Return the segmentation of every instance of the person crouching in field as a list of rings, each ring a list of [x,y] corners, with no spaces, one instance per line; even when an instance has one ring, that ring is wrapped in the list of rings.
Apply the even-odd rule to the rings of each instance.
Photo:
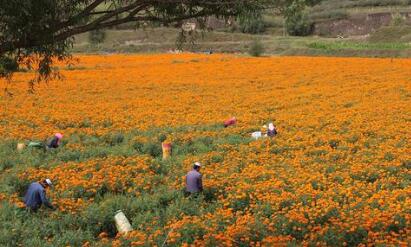
[[[60,133],[56,133],[54,137],[50,139],[47,143],[47,148],[51,149],[54,148],[58,148],[60,144],[63,137],[64,136]]]
[[[63,136],[61,133],[56,133],[53,137],[48,140],[44,142],[30,142],[28,145],[28,147],[43,149],[45,151],[49,149],[55,149],[59,147]]]
[[[46,189],[52,186],[52,183],[50,179],[46,179],[44,180],[39,182],[35,182],[31,183],[24,197],[24,202],[26,206],[27,209],[32,212],[37,212],[38,209],[43,205],[50,209],[54,210],[55,208],[49,201],[46,196]]]
[[[278,133],[276,128],[274,124],[273,123],[269,123],[268,129],[267,132],[267,136],[272,137],[276,136],[277,134]]]
[[[202,174],[200,173],[201,165],[199,162],[195,162],[191,171],[187,173],[186,178],[186,188],[185,192],[186,196],[197,194],[203,191],[202,178]]]

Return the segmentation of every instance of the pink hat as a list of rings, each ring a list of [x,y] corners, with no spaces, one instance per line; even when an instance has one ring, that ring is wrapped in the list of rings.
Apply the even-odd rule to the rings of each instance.
[[[63,137],[64,136],[60,133],[56,133],[55,136],[56,137],[59,139],[62,139]]]

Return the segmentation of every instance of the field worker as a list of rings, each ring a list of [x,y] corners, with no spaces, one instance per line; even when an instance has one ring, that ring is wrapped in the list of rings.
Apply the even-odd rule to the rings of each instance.
[[[63,137],[64,136],[60,133],[56,133],[54,137],[49,140],[47,144],[47,148],[51,149],[54,148],[58,148]]]
[[[61,140],[63,137],[64,136],[60,133],[56,133],[54,136],[47,141],[47,140],[43,142],[30,142],[28,145],[28,147],[43,149],[44,149],[45,152],[48,149],[53,149],[58,148],[61,142]]]
[[[236,117],[233,117],[225,121],[224,122],[224,127],[226,128],[230,126],[235,125],[237,121]]]
[[[40,182],[35,182],[31,183],[24,197],[24,202],[26,206],[27,209],[33,212],[35,212],[40,208],[42,204],[47,207],[54,210],[55,209],[51,203],[48,200],[46,196],[46,189],[52,186],[52,183],[50,179],[46,179]]]
[[[271,137],[275,137],[273,136],[277,135],[277,130],[273,123],[269,123],[268,129],[267,132],[267,136]]]
[[[193,170],[190,171],[186,176],[186,194],[188,195],[198,193],[203,191],[202,178],[200,171],[202,165],[198,162],[195,162],[193,166]]]

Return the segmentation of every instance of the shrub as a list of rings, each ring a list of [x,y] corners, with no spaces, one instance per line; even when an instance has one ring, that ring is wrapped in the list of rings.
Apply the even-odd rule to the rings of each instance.
[[[101,138],[105,143],[111,146],[115,146],[120,144],[124,142],[125,138],[123,134],[119,132],[115,133],[110,133],[103,136]]]
[[[306,225],[298,221],[290,220],[286,218],[283,216],[277,218],[283,218],[277,221],[278,226],[277,227],[277,231],[284,235],[289,235],[300,241],[303,239],[305,235],[308,231]]]
[[[224,159],[225,158],[221,155],[215,155],[211,157],[211,162],[215,163],[219,163],[223,161]]]
[[[322,184],[317,181],[313,181],[312,180],[311,185],[314,190],[322,190],[323,188]]]
[[[287,208],[289,208],[295,204],[295,201],[291,199],[286,200],[282,201],[279,205],[279,209],[281,210]]]
[[[285,23],[288,34],[295,36],[307,36],[311,34],[312,34],[314,25],[312,21],[308,19],[308,17],[303,13],[302,13],[297,12],[292,15],[287,17],[286,21]]]
[[[328,222],[331,218],[335,217],[335,218],[340,216],[338,209],[334,208],[332,208],[326,213],[325,214],[314,219],[314,221],[316,224],[320,224],[322,225]]]
[[[344,178],[340,176],[335,176],[333,179],[334,182],[341,184],[344,182]]]
[[[103,30],[94,30],[90,32],[89,33],[89,37],[88,37],[90,44],[94,45],[95,46],[100,44],[103,43],[106,38],[106,32]]]
[[[132,212],[136,211],[135,204],[131,203],[135,199],[120,195],[106,194],[98,204],[91,204],[83,213],[81,217],[88,226],[91,233],[96,236],[102,232],[106,232],[110,237],[114,237],[116,235],[117,231],[114,220],[114,216],[116,211],[121,210],[125,213],[126,217],[130,218],[133,214]]]
[[[400,26],[404,24],[406,20],[406,18],[400,13],[394,13],[396,14],[392,14],[391,25],[394,26]]]
[[[345,232],[344,236],[344,240],[347,244],[349,246],[357,246],[362,243],[367,239],[368,234],[367,230],[361,227],[360,227],[353,231]]]
[[[144,149],[144,144],[140,142],[136,141],[132,144],[133,149],[140,153],[142,153]]]
[[[83,229],[80,229],[76,230],[67,230],[58,235],[54,237],[53,245],[56,246],[82,246],[85,242],[90,241],[93,239],[92,233],[88,231],[84,231]]]
[[[310,18],[318,20],[319,19],[325,19],[332,20],[345,19],[348,17],[348,13],[347,10],[343,9],[336,9],[334,10],[328,10],[316,13],[314,13],[310,14]]]
[[[76,150],[69,150],[59,153],[58,157],[61,161],[65,162],[74,161],[79,161],[81,157],[81,152]]]
[[[338,230],[333,228],[329,228],[321,238],[327,245],[328,246],[340,246],[342,245],[341,240],[343,236],[342,235]]]
[[[204,228],[194,223],[190,223],[185,225],[184,226],[180,231],[181,235],[181,240],[185,243],[189,244],[190,245],[194,243],[195,239],[203,236],[206,232]]]
[[[372,173],[368,175],[364,175],[366,176],[366,182],[371,183],[373,183],[378,180],[380,176],[379,175],[378,173]]]
[[[250,199],[248,195],[246,197],[242,198],[235,199],[231,201],[231,207],[232,207],[234,211],[244,211],[249,207],[250,203]]]
[[[27,190],[29,185],[32,181],[26,180],[28,179],[20,179],[17,177],[13,178],[15,179],[11,179],[7,182],[12,183],[11,186],[12,186],[14,190],[13,192],[16,192],[19,196],[23,197],[25,194]]]
[[[239,28],[241,32],[245,33],[254,34],[263,33],[265,30],[265,24],[263,19],[261,15],[254,15],[244,18],[240,18],[239,23]]]
[[[395,157],[392,153],[388,152],[386,154],[385,152],[384,159],[387,161],[392,161],[396,158]]]
[[[11,168],[14,167],[15,163],[15,161],[14,160],[6,159],[4,160],[0,160],[0,171],[3,171]]]
[[[357,135],[353,135],[347,138],[347,142],[351,143],[352,144],[356,143],[359,139],[359,136]]]
[[[260,40],[254,40],[251,44],[248,52],[251,56],[258,57],[260,57],[264,52],[264,47]]]
[[[19,67],[18,62],[14,59],[5,56],[1,56],[0,59],[0,75],[1,77],[5,77],[9,76],[11,72],[17,71]]]
[[[151,142],[144,144],[143,151],[143,153],[147,154],[155,158],[160,157],[161,157],[162,153],[162,149],[160,143],[154,143]]]
[[[399,232],[407,227],[407,221],[404,217],[399,215],[395,215],[393,220],[394,222],[390,224],[387,228],[387,232],[394,232],[399,233]]]
[[[218,190],[215,188],[205,188],[203,192],[204,198],[205,201],[207,202],[211,202],[217,200],[217,196]]]

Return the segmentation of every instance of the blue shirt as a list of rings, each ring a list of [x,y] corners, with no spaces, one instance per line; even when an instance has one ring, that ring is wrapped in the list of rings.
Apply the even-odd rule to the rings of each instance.
[[[26,206],[27,207],[36,210],[43,204],[47,207],[52,208],[52,207],[51,203],[47,200],[45,189],[39,182],[33,182],[29,187],[24,198],[24,202]]]
[[[189,192],[194,193],[199,192],[203,190],[202,181],[202,176],[199,172],[194,169],[189,172],[188,173],[186,177],[186,191]]]

